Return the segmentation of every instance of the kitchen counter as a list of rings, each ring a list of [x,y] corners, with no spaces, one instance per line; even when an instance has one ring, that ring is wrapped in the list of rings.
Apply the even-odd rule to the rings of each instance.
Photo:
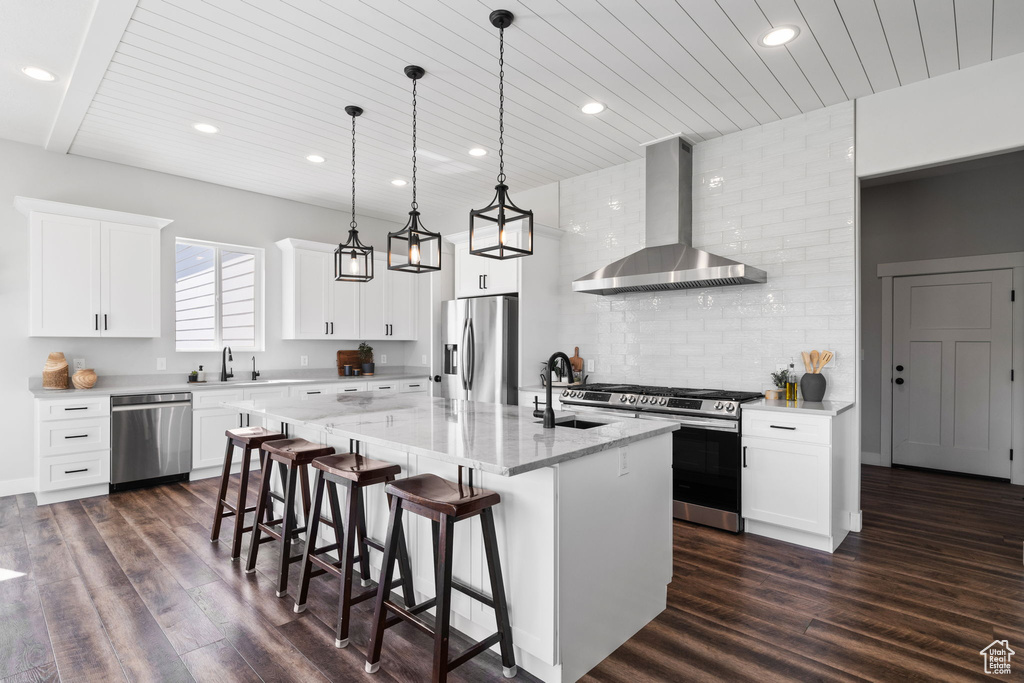
[[[760,401],[742,404],[742,411],[768,411],[794,414],[795,413],[833,417],[845,412],[854,406],[854,402],[827,401],[817,402],[808,402],[801,400],[788,402],[784,400],[771,400],[764,399]]]
[[[85,390],[70,388],[65,390],[43,389],[41,377],[32,377],[29,381],[29,391],[37,398],[68,398],[91,395],[112,395],[169,392],[199,392],[212,389],[245,388],[264,386],[282,386],[318,383],[340,383],[425,378],[429,373],[429,368],[398,366],[391,368],[378,366],[374,375],[353,377],[338,376],[336,368],[328,368],[260,371],[261,377],[255,381],[246,379],[250,371],[243,368],[244,364],[234,366],[236,377],[225,382],[210,380],[204,383],[188,383],[184,374],[174,373],[164,373],[147,375],[101,375],[93,388]],[[219,370],[207,371],[207,377],[219,377]]]
[[[227,402],[224,406],[273,422],[277,421],[319,430],[331,436],[357,440],[503,476],[512,476],[671,432],[678,427],[675,423],[626,419],[590,429],[563,427],[545,430],[539,419],[533,416],[532,408],[428,397],[420,394],[399,394],[368,392],[353,395],[319,396],[306,399],[285,399]],[[563,422],[572,419],[572,413],[557,413]]]

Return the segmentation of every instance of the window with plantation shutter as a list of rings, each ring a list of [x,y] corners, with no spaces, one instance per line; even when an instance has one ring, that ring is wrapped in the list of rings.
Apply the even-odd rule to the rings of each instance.
[[[263,346],[262,271],[263,249],[180,239],[176,244],[176,300],[175,310],[176,350],[181,351],[218,351],[225,345],[239,351],[261,351]]]

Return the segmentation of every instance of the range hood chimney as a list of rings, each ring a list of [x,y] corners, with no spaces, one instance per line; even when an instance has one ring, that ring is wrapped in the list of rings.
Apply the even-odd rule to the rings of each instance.
[[[694,248],[692,244],[692,149],[681,138],[675,137],[650,144],[646,150],[646,247],[574,281],[573,291],[603,295],[628,292],[653,291],[762,283],[767,282],[767,274],[762,270]]]

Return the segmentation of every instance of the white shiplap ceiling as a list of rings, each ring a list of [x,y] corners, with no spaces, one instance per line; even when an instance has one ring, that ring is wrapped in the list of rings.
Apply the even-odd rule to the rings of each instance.
[[[478,0],[139,0],[69,148],[71,152],[331,207],[348,208],[350,126],[343,107],[353,103],[366,109],[359,123],[359,213],[399,219],[408,209],[410,189],[389,184],[410,174],[410,83],[401,70],[412,62],[428,70],[420,85],[420,204],[428,225],[430,212],[486,203],[496,174],[497,35],[486,19],[491,10],[502,6],[516,13],[516,23],[506,31],[506,167],[513,192],[640,158],[639,143],[678,132],[696,142],[1024,51],[1024,0],[504,0],[485,3]],[[789,47],[760,48],[755,41],[770,27],[784,24],[799,26],[801,34]],[[583,115],[578,107],[593,99],[609,106],[598,116]],[[215,124],[221,133],[209,137],[190,128],[198,120]],[[476,159],[466,153],[471,146],[485,146],[492,154]],[[315,166],[304,159],[310,152],[324,155],[328,162]],[[431,225],[446,232],[464,227]]]

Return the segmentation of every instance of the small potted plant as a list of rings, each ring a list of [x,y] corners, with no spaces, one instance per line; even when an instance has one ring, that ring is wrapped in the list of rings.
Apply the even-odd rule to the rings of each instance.
[[[776,389],[781,392],[779,395],[784,398],[786,391],[786,385],[789,378],[789,369],[782,369],[775,372],[772,372],[770,376]]]
[[[358,355],[361,365],[361,370],[363,375],[373,375],[375,366],[374,361],[373,348],[365,342],[362,342],[358,348]]]

